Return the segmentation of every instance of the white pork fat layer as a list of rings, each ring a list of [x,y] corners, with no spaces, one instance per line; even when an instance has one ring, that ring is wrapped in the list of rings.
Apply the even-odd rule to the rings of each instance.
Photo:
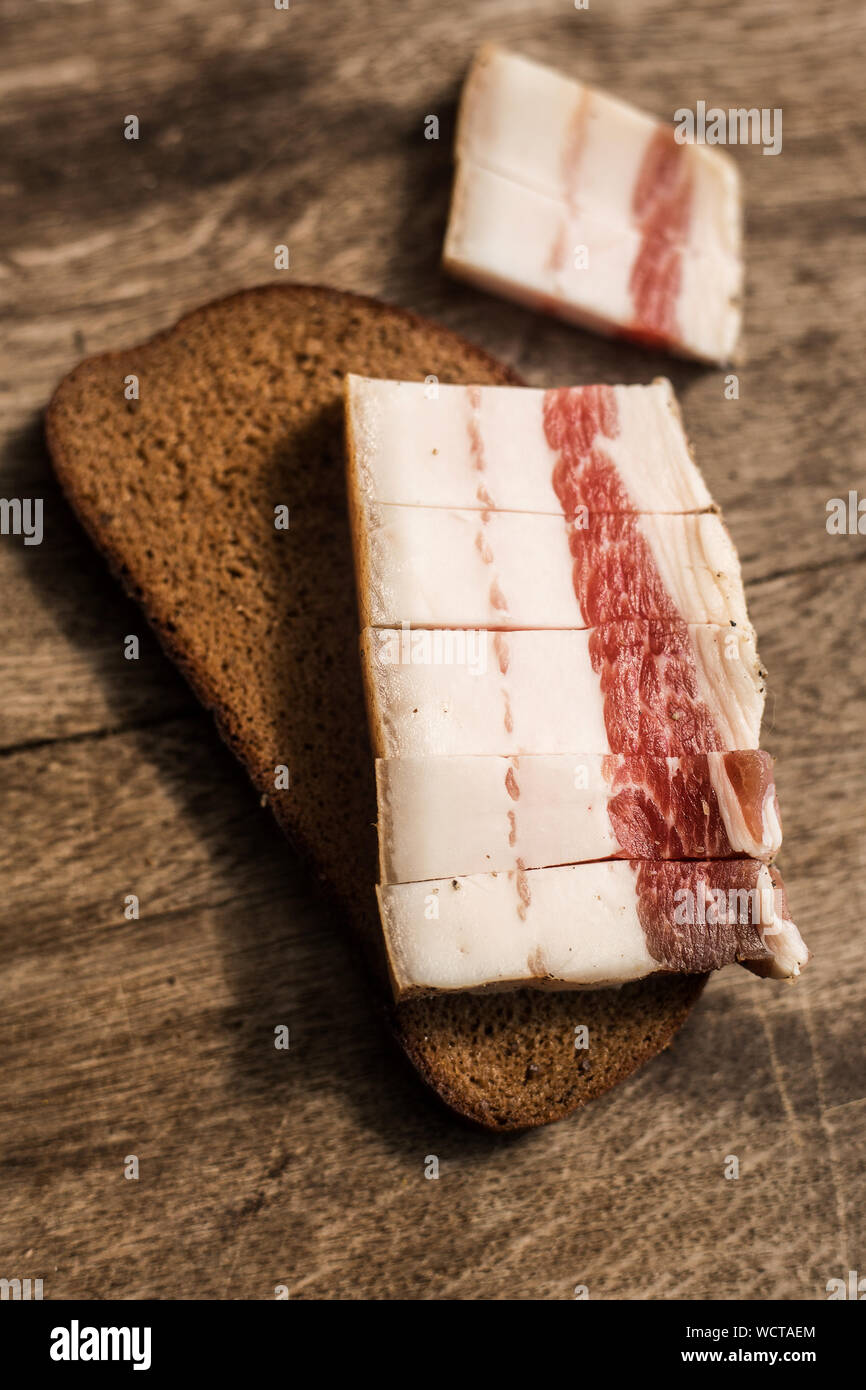
[[[398,996],[424,990],[461,990],[534,981],[599,987],[643,977],[656,969],[637,915],[635,873],[625,860],[575,867],[530,871],[531,901],[521,917],[516,874],[487,874],[429,882],[379,887],[378,894],[392,974]]]
[[[478,756],[378,759],[376,764],[379,819],[380,872],[383,883],[400,883],[517,869],[519,859],[527,869],[604,858],[620,852],[608,818],[609,785],[602,772],[601,755],[565,755],[512,757]],[[519,785],[519,800],[512,794]]]

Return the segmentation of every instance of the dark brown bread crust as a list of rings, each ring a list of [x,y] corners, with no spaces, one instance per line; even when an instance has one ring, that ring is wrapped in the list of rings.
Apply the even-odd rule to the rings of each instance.
[[[616,991],[446,996],[388,1005],[374,886],[377,873],[373,765],[366,734],[342,449],[342,383],[345,372],[416,379],[435,373],[442,381],[520,384],[514,372],[455,335],[431,323],[373,300],[312,286],[262,286],[204,306],[142,346],[86,360],[60,383],[47,411],[46,434],[57,474],[76,513],[205,705],[292,841],[310,858],[373,957],[392,1031],[422,1076],[456,1112],[492,1130],[520,1129],[558,1119],[624,1078],[670,1042],[702,989],[703,977],[660,977]],[[274,767],[282,762],[291,769],[291,790],[274,791]],[[274,506],[291,508],[289,533],[274,529]],[[140,400],[124,400],[124,378],[138,375]],[[589,1052],[573,1047],[576,1024],[589,1027]]]

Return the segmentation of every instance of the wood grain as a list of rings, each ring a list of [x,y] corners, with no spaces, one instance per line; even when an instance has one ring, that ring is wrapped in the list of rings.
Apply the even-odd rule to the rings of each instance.
[[[91,1],[62,9],[7,0],[0,13],[0,186],[11,214],[0,224],[0,400],[3,422],[0,495],[44,497],[47,535],[39,548],[0,536],[0,790],[4,846],[0,938],[4,1203],[0,1219],[0,1277],[43,1277],[46,1296],[269,1298],[281,1282],[298,1298],[570,1298],[577,1283],[597,1298],[823,1298],[827,1279],[865,1265],[862,881],[866,868],[864,538],[827,535],[826,500],[864,488],[864,142],[859,57],[866,27],[860,5],[758,0],[746,7],[607,0],[580,12],[557,0],[521,7],[494,1],[271,7],[259,0]],[[234,763],[150,638],[132,669],[121,643],[142,621],[106,576],[58,494],[41,443],[41,411],[56,380],[84,354],[141,340],[201,300],[274,277],[273,247],[290,245],[293,277],[390,297],[469,334],[538,384],[672,375],[702,468],[740,547],[771,686],[764,742],[776,755],[787,828],[782,868],[815,962],[796,988],[774,988],[734,970],[717,977],[670,1054],[569,1122],[516,1140],[490,1139],[459,1127],[400,1064],[379,1027],[362,972]],[[747,195],[747,340],[738,401],[724,400],[724,376],[581,333],[447,281],[437,267],[450,183],[449,145],[459,84],[475,45],[491,37],[575,72],[663,116],[695,103],[783,107],[784,153],[735,150]],[[440,141],[424,141],[424,116],[440,115]],[[125,894],[140,896],[141,919],[123,920]],[[126,114],[140,116],[140,141],[122,139]],[[124,1180],[124,1156],[139,1155],[141,1179]],[[278,1023],[291,1027],[289,1052],[273,1049]],[[439,1155],[439,1181],[424,1180],[426,1155]],[[739,1180],[724,1179],[727,1154],[740,1158]]]

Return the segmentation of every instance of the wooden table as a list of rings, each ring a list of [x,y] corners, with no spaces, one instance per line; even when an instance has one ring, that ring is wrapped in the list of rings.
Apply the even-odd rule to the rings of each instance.
[[[0,536],[0,792],[2,796],[2,1193],[0,1277],[43,1277],[45,1297],[271,1298],[280,1283],[296,1298],[568,1298],[584,1283],[593,1298],[824,1298],[827,1279],[866,1267],[863,927],[866,539],[826,531],[827,499],[864,491],[864,335],[862,9],[857,0],[675,5],[671,0],[595,0],[582,12],[565,0],[322,4],[294,0],[286,13],[264,0],[89,0],[63,5],[7,0],[0,11],[0,83],[2,496],[43,496],[47,531],[41,547]],[[122,660],[123,635],[142,628],[62,502],[41,441],[41,411],[56,380],[84,354],[139,341],[200,301],[274,277],[273,246],[284,241],[295,278],[371,292],[442,319],[511,361],[535,384],[673,376],[702,467],[738,542],[771,686],[766,725],[786,817],[785,870],[794,911],[816,959],[796,987],[773,986],[733,969],[716,978],[673,1049],[611,1095],[560,1125],[509,1141],[464,1129],[406,1071],[379,1029],[355,958],[193,698],[149,637],[136,664]],[[663,116],[696,103],[783,108],[783,154],[736,149],[747,192],[747,341],[737,400],[725,400],[723,375],[604,341],[450,283],[436,263],[446,216],[455,98],[473,48],[489,37],[555,63]],[[141,897],[140,921],[124,921],[125,894]],[[139,115],[140,140],[123,139],[125,115]],[[439,142],[423,138],[426,115],[440,116]],[[292,1030],[287,1053],[272,1044],[279,1023]],[[439,1180],[423,1176],[429,1154],[440,1158]],[[126,1156],[139,1158],[139,1179],[124,1178]],[[725,1178],[727,1155],[739,1157],[739,1179]]]

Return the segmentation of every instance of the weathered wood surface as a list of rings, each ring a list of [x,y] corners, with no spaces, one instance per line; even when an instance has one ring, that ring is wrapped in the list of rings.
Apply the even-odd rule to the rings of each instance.
[[[281,1282],[297,1297],[569,1298],[580,1283],[595,1297],[823,1298],[827,1279],[866,1264],[863,929],[866,540],[825,531],[826,500],[864,487],[862,188],[866,163],[860,86],[864,17],[856,2],[677,6],[670,0],[595,0],[585,13],[556,0],[516,8],[498,0],[317,5],[301,0],[279,13],[264,0],[88,0],[61,8],[7,0],[0,8],[0,236],[2,496],[44,496],[47,538],[39,548],[0,537],[0,788],[3,844],[0,912],[3,1202],[0,1214],[0,1277],[43,1277],[46,1297],[270,1297]],[[771,686],[765,744],[778,755],[791,901],[816,959],[796,988],[773,988],[735,970],[716,978],[673,1050],[612,1095],[561,1125],[513,1141],[469,1133],[438,1106],[393,1054],[373,1012],[362,971],[232,760],[151,639],[134,666],[121,659],[121,638],[142,622],[107,577],[58,494],[41,444],[40,413],[57,378],[84,354],[140,340],[200,301],[274,276],[273,247],[287,242],[296,278],[381,294],[463,329],[538,383],[673,376],[703,468],[741,549]],[[777,159],[738,149],[748,202],[747,352],[737,401],[724,400],[722,375],[600,340],[447,282],[436,264],[449,196],[449,145],[458,85],[475,44],[490,36],[570,69],[662,115],[697,102],[784,108],[784,150]],[[124,894],[141,897],[141,921],[123,921]],[[140,116],[140,141],[122,139],[123,116]],[[273,1028],[290,1025],[290,1052],[274,1050]],[[440,116],[441,140],[424,141],[425,115]],[[123,1179],[125,1155],[139,1155],[140,1180]],[[740,1157],[740,1179],[724,1179],[726,1155]],[[423,1178],[428,1154],[440,1157],[439,1181]]]

